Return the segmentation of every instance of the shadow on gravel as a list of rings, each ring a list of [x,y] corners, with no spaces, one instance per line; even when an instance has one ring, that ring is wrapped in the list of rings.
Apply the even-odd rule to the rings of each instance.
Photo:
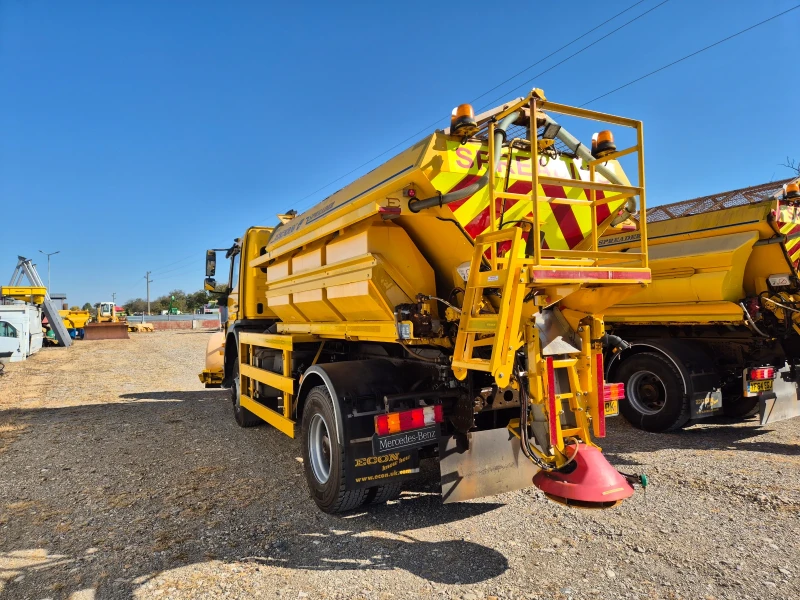
[[[217,398],[222,399],[229,399],[230,391],[226,389],[212,389],[192,391],[165,391],[142,392],[123,394],[119,395],[120,399],[141,400],[149,400],[174,401],[178,402]]]
[[[732,450],[792,456],[800,456],[800,445],[766,441],[758,441],[759,437],[769,434],[772,429],[760,427],[757,422],[732,424],[722,421],[716,423],[708,422],[701,427],[688,428],[675,432],[655,434],[638,430],[626,423],[615,424],[614,429],[609,429],[609,440],[603,444],[607,456],[615,458],[611,461],[623,464],[636,464],[617,454],[617,452],[653,452],[665,449],[696,450]]]
[[[130,598],[158,573],[216,560],[226,562],[246,560],[261,564],[260,570],[377,570],[402,569],[435,583],[474,583],[496,577],[508,569],[507,557],[494,549],[460,538],[453,529],[421,530],[473,518],[503,505],[489,502],[442,505],[432,468],[426,465],[424,478],[411,483],[401,501],[338,517],[322,514],[308,497],[297,442],[266,426],[243,430],[232,419],[226,390],[190,392],[157,392],[121,395],[139,401],[49,409],[4,411],[4,422],[25,424],[24,430],[0,454],[0,596],[65,598],[82,590],[94,590],[97,598]]]
[[[429,581],[446,584],[473,584],[499,576],[509,568],[506,556],[493,549],[464,539],[433,541],[422,540],[407,532],[474,517],[503,506],[496,503],[473,503],[442,505],[439,493],[416,496],[412,493],[404,495],[398,504],[372,507],[368,511],[334,518],[339,521],[338,527],[309,531],[292,540],[278,540],[269,545],[267,556],[254,556],[249,558],[259,563],[293,569],[330,570],[383,570],[402,569]]]

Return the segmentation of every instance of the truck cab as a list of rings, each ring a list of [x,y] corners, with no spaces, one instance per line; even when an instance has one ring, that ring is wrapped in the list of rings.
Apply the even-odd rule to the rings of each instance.
[[[200,380],[208,387],[229,386],[236,341],[239,331],[263,331],[275,322],[276,316],[266,305],[264,278],[258,278],[249,274],[249,261],[262,255],[273,229],[272,227],[251,227],[228,248],[214,248],[206,251],[206,276],[203,289],[217,295],[216,307],[219,311],[222,331],[212,335],[206,353],[207,361],[206,368],[200,375]],[[229,345],[226,376],[225,348]],[[218,263],[221,279],[216,280]]]

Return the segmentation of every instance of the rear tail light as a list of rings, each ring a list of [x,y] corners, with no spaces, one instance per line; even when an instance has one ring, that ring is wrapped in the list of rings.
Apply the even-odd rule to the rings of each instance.
[[[379,415],[375,417],[375,430],[378,435],[386,435],[420,428],[437,423],[443,422],[443,413],[441,404],[427,407]]]
[[[603,392],[603,398],[604,402],[623,400],[625,397],[624,383],[610,383],[604,385]]]
[[[773,367],[763,367],[761,368],[751,369],[749,373],[749,380],[760,380],[773,379],[775,375],[775,371]]]

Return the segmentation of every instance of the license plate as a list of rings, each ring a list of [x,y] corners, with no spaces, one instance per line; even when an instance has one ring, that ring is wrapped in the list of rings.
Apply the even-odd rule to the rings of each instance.
[[[618,401],[609,401],[604,403],[604,412],[605,416],[616,416],[619,414],[619,410]]]
[[[748,382],[748,391],[751,393],[757,393],[769,391],[772,391],[773,387],[773,380],[769,380],[753,381]]]

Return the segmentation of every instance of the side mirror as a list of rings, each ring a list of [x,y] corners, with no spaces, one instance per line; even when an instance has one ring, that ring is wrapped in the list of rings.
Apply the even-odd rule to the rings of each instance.
[[[215,280],[211,277],[207,277],[204,281],[204,290],[212,292],[216,291],[216,284]]]
[[[212,250],[207,250],[206,255],[206,277],[211,278],[215,275],[216,265],[216,252]]]

